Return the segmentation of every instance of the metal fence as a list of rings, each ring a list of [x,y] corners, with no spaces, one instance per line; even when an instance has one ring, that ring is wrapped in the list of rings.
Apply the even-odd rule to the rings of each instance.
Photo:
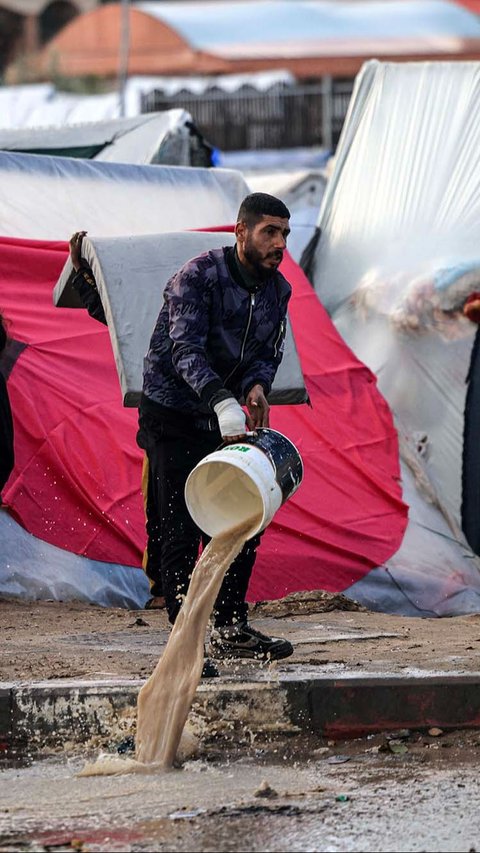
[[[221,150],[236,150],[269,149],[321,146],[333,151],[338,141],[353,87],[353,80],[340,81],[326,78],[319,82],[301,85],[277,84],[265,92],[261,92],[249,86],[232,93],[219,89],[209,89],[200,96],[184,90],[168,96],[158,88],[142,96],[141,112],[145,113],[176,108],[185,109],[191,114],[197,127],[208,141]]]

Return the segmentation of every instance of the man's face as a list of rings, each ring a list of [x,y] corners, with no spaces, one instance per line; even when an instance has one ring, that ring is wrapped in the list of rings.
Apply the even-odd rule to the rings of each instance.
[[[265,215],[254,226],[248,227],[245,222],[239,222],[236,227],[237,245],[240,260],[250,269],[252,273],[263,279],[269,278],[282,261],[288,235],[290,231],[288,219],[274,216]]]

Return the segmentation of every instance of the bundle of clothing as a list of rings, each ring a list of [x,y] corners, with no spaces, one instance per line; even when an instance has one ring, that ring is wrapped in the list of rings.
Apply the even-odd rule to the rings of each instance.
[[[394,327],[400,331],[417,332],[435,331],[447,340],[462,337],[469,332],[469,322],[480,324],[480,259],[438,269],[415,276],[406,272],[388,274],[379,268],[372,269],[364,275],[350,302],[366,316],[374,311],[387,316]]]

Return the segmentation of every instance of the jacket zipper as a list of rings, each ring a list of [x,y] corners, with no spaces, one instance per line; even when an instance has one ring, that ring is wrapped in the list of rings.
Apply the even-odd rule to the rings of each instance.
[[[253,313],[253,308],[255,304],[255,294],[251,292],[250,297],[250,307],[248,320],[243,339],[240,353],[240,357],[239,361],[228,375],[223,381],[225,383],[230,379],[233,374],[241,364],[243,359],[246,343],[250,327]]]
[[[282,320],[280,326],[279,332],[275,341],[274,346],[274,357],[277,357],[278,349],[278,345],[284,331],[284,322],[286,322]]]

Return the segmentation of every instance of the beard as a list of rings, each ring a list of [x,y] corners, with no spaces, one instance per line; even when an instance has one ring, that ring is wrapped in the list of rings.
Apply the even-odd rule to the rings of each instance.
[[[264,255],[247,239],[244,248],[244,256],[255,272],[255,274],[259,279],[264,281],[269,279],[277,269],[283,257],[283,253],[279,250]],[[263,266],[267,260],[275,260],[276,266]]]

